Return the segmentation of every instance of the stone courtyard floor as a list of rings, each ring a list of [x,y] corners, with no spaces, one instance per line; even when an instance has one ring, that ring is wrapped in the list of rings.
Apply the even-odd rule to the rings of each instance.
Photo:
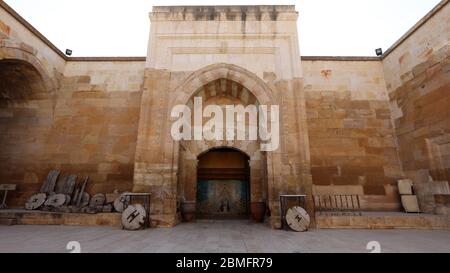
[[[378,241],[381,246],[381,252],[450,252],[450,231],[441,230],[313,230],[303,233],[298,233],[271,229],[266,225],[252,223],[246,220],[237,221],[204,221],[179,225],[174,228],[167,228],[149,229],[141,231],[125,231],[117,228],[105,227],[53,226],[27,226],[23,225],[9,226],[0,226],[0,252],[69,252],[66,248],[68,241],[77,241],[81,244],[81,252],[177,252],[274,252],[297,253],[322,252],[370,252],[366,248],[368,241]]]

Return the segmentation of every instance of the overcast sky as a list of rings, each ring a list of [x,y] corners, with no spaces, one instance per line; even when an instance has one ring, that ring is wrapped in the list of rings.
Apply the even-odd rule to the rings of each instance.
[[[70,47],[74,52],[73,56],[146,56],[150,21],[148,15],[153,5],[226,5],[295,4],[300,14],[298,21],[301,52],[302,56],[375,56],[374,49],[380,47],[386,50],[410,28],[440,2],[440,0],[295,0],[229,0],[225,1],[189,0],[78,0],[6,0],[6,2],[35,27],[62,51]]]

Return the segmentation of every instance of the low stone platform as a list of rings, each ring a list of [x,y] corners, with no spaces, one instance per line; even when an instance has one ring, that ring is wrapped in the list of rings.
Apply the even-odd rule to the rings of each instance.
[[[363,212],[361,216],[351,215],[334,215],[328,214],[316,215],[316,223],[318,229],[426,229],[430,230],[435,229],[439,229],[450,230],[450,216],[446,216],[427,214],[409,214],[398,212]],[[121,228],[121,213],[103,213],[93,214],[71,213],[64,213],[37,211],[31,211],[16,209],[11,209],[7,210],[0,210],[0,225],[56,225],[79,226],[108,226]]]
[[[39,211],[32,211],[16,209],[10,209],[8,210],[0,210],[0,223],[8,224],[9,223],[23,225],[62,225],[85,226],[102,226],[121,227],[121,213],[101,213],[93,214],[71,213],[63,213]]]
[[[361,216],[351,215],[332,215],[328,214],[316,215],[316,220],[317,228],[322,229],[446,229],[450,229],[450,216],[446,216],[420,213],[410,213],[410,214],[399,212],[363,212]]]

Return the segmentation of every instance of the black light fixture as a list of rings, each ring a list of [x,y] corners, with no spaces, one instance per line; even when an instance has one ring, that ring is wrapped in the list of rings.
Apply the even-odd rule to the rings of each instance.
[[[66,49],[65,53],[67,54],[65,55],[71,56],[73,52],[71,49]]]
[[[375,50],[377,56],[382,56],[383,55],[383,51],[382,48],[379,48]]]

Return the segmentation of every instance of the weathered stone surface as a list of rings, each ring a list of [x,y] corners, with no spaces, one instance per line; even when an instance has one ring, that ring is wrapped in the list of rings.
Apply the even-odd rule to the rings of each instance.
[[[0,9],[0,96],[0,180],[18,184],[18,190],[10,195],[10,206],[22,206],[31,195],[39,191],[40,185],[50,169],[90,176],[87,193],[109,193],[113,190],[151,192],[151,221],[154,226],[173,226],[179,222],[178,204],[183,201],[196,201],[197,156],[215,147],[227,147],[239,150],[249,156],[251,201],[267,203],[271,214],[270,225],[280,228],[278,194],[308,194],[307,210],[313,218],[312,195],[314,191],[360,195],[365,210],[400,210],[396,179],[411,178],[422,210],[432,212],[435,207],[436,181],[449,181],[450,147],[450,107],[449,47],[447,38],[450,6],[446,4],[382,59],[354,58],[300,58],[297,29],[298,14],[293,6],[253,7],[213,7],[197,9],[190,7],[155,7],[151,15],[152,27],[147,59],[70,59],[8,12],[3,3]],[[170,135],[170,111],[174,105],[189,104],[195,95],[200,95],[211,103],[222,105],[229,103],[280,105],[280,148],[273,152],[260,152],[258,141],[174,142]]]
[[[450,167],[448,144],[450,137],[450,80],[449,73],[444,71],[442,62],[428,61],[445,58],[441,55],[450,56],[446,46],[434,54],[430,54],[427,61],[417,64],[414,69],[418,70],[433,69],[432,73],[423,73],[414,77],[392,92],[391,100],[400,107],[402,115],[395,118],[396,135],[399,146],[398,151],[405,171],[413,181],[421,208],[426,212],[434,212],[433,187],[429,180],[450,181],[449,167]],[[415,82],[420,78],[421,85]]]
[[[302,61],[307,89],[306,94],[307,113],[316,113],[308,116],[308,120],[312,165],[311,170],[314,185],[321,185],[329,187],[329,195],[333,192],[333,188],[341,188],[340,194],[352,194],[351,189],[341,190],[346,186],[361,186],[360,195],[375,196],[385,196],[385,206],[395,209],[399,206],[392,206],[385,190],[385,185],[389,185],[402,176],[400,161],[395,151],[395,144],[393,140],[394,131],[390,124],[390,111],[386,88],[383,81],[383,69],[378,62],[330,62]],[[373,204],[369,202],[365,209],[379,208],[381,204],[377,202]],[[329,71],[337,71],[340,73],[328,73],[326,77],[320,72],[324,70]],[[390,171],[396,168],[398,172]],[[363,69],[366,73],[359,73]]]
[[[375,213],[366,213],[361,216],[317,216],[317,227],[323,229],[402,229],[442,229],[446,230],[450,229],[450,222],[448,216],[444,216],[417,214],[398,214],[394,213],[382,214],[373,212]]]

